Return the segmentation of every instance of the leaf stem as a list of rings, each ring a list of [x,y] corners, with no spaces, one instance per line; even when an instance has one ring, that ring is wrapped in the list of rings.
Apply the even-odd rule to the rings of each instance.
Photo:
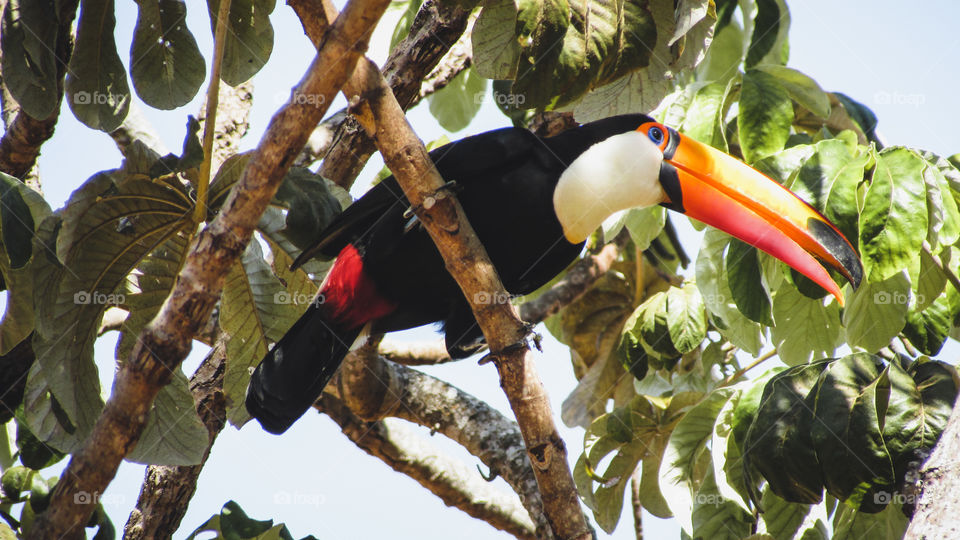
[[[774,348],[761,355],[748,365],[738,370],[724,381],[720,386],[728,386],[734,383],[746,373],[760,364],[776,355],[778,351]]]
[[[219,100],[220,76],[230,9],[232,0],[220,0],[216,21],[214,41],[214,56],[212,62],[210,80],[207,91],[203,138],[202,143],[204,155],[204,159],[201,165],[197,188],[197,199],[193,215],[194,230],[205,221],[207,209],[207,195],[212,166],[213,142],[216,126],[216,117]]]

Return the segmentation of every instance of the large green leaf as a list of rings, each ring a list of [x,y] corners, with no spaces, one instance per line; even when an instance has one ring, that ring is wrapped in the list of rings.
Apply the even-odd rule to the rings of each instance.
[[[666,294],[666,319],[670,340],[679,354],[685,354],[698,348],[706,337],[707,326],[705,309],[700,292],[693,283],[688,282],[681,288],[671,287]]]
[[[197,414],[192,394],[189,388],[187,379],[180,369],[176,369],[170,382],[161,389],[154,402],[148,417],[148,421],[136,445],[126,459],[139,463],[165,465],[195,465],[201,462],[209,440],[207,430]]]
[[[723,336],[739,347],[752,354],[759,354],[762,342],[761,326],[745,317],[735,304],[728,280],[724,258],[724,253],[731,236],[716,230],[709,230],[704,236],[696,263],[696,271],[697,285],[701,292],[705,305],[711,316],[711,320]]]
[[[923,178],[926,185],[928,220],[927,242],[935,249],[939,245],[953,245],[960,236],[960,213],[945,176],[943,170],[948,170],[944,163],[938,159],[932,162],[927,156],[927,165],[924,170]]]
[[[891,505],[880,513],[872,514],[859,511],[847,505],[838,505],[833,522],[833,532],[832,540],[862,540],[866,538],[887,539],[898,539],[903,538],[909,522],[899,505]]]
[[[809,298],[801,293],[792,284],[784,283],[775,293],[773,299],[773,315],[776,325],[771,328],[771,337],[777,348],[778,354],[782,361],[788,365],[802,364],[816,358],[830,355],[842,343],[842,330],[839,314],[839,307],[835,302],[816,299]]]
[[[920,252],[920,262],[917,275],[910,275],[911,286],[915,299],[913,310],[921,311],[933,303],[944,292],[947,282],[947,276],[941,267],[942,263],[925,249]]]
[[[193,36],[186,24],[186,4],[181,0],[137,0],[138,14],[130,55],[130,72],[137,95],[147,104],[158,109],[175,109],[191,101],[204,81],[206,65]]]
[[[46,257],[34,259],[40,262],[34,277],[49,286],[35,290],[35,303],[37,325],[33,344],[44,380],[69,422],[79,426],[81,422],[74,419],[84,410],[99,409],[99,404],[90,404],[86,395],[86,383],[80,384],[89,370],[96,381],[96,369],[93,365],[93,346],[102,314],[110,305],[123,306],[126,297],[118,290],[131,270],[147,255],[189,223],[190,203],[182,189],[175,189],[169,184],[136,178],[125,178],[120,172],[98,173],[72,194],[62,213],[43,222],[51,233],[39,233],[35,250],[44,250]],[[93,382],[94,393],[99,401],[98,383]],[[27,419],[35,418],[28,407]],[[42,431],[31,428],[40,437]]]
[[[656,46],[651,48],[649,38],[643,29],[650,26],[650,16],[638,10],[632,19],[643,26],[628,29],[633,35],[626,38],[638,40],[637,59],[649,53],[649,64],[639,70],[635,65],[629,73],[590,91],[575,107],[575,116],[579,121],[584,122],[621,114],[653,110],[674,88],[674,81],[692,70],[703,58],[706,50],[712,40],[716,19],[716,12],[708,5],[706,12],[702,11],[702,2],[672,2],[668,0],[651,0],[647,5],[624,3],[634,11],[642,7],[652,15],[652,21],[655,26]],[[680,29],[689,29],[682,36],[678,35],[678,21],[682,22]],[[702,12],[702,17],[693,22]]]
[[[486,79],[477,74],[475,70],[471,68],[461,72],[443,88],[428,97],[430,111],[444,129],[452,132],[459,131],[467,127],[481,107],[486,91]]]
[[[231,500],[224,505],[219,514],[213,516],[193,531],[187,540],[193,540],[203,532],[211,532],[216,533],[216,538],[230,540],[292,540],[292,535],[284,524],[273,525],[273,520],[257,520],[249,517],[236,502]],[[310,534],[301,540],[317,540]],[[289,494],[284,493],[288,498]]]
[[[864,177],[864,168],[869,158],[868,152],[858,152],[848,146],[844,141],[837,139],[828,139],[818,143],[813,147],[816,152],[803,162],[789,188],[801,198],[828,217],[853,244],[857,240],[858,234],[859,207],[858,202],[858,188]]]
[[[726,25],[721,28],[718,20],[718,29],[703,61],[697,69],[699,80],[720,82],[725,83],[735,77],[739,72],[739,68],[744,56],[743,45],[744,36],[740,25],[735,22]]]
[[[749,163],[782,150],[788,140],[794,117],[793,105],[790,95],[777,78],[764,71],[756,70],[749,70],[743,75],[737,120],[741,150],[745,161]]]
[[[473,62],[478,74],[489,79],[502,80],[511,80],[516,76],[520,52],[520,48],[515,32],[517,21],[517,5],[515,0],[485,0],[480,14],[475,23],[471,37]]]
[[[290,169],[279,188],[272,203],[287,208],[285,235],[296,245],[301,248],[311,246],[315,240],[341,211],[341,203],[334,192],[343,190],[329,181],[305,168],[296,167]]]
[[[902,271],[881,282],[864,282],[852,295],[848,295],[849,302],[843,314],[843,320],[849,345],[859,347],[869,352],[876,352],[887,345],[904,327],[907,315],[910,296],[910,283]]]
[[[706,474],[695,496],[692,511],[692,537],[715,540],[740,540],[747,537],[755,524],[752,513],[740,507],[733,501],[725,499],[719,492],[714,481],[713,469]]]
[[[515,80],[511,90],[514,94],[524,96],[525,106],[529,108],[540,108],[549,103],[554,95],[553,87],[559,82],[553,78],[564,47],[558,45],[562,43],[570,22],[570,8],[566,0],[517,0],[518,8],[515,35],[520,46],[519,63]]]
[[[913,151],[902,147],[892,147],[876,155],[877,162],[872,179],[866,193],[860,218],[860,251],[868,281],[882,281],[906,268],[919,264],[918,254],[927,235],[928,215],[926,208],[926,190],[923,173],[927,163]]]
[[[115,20],[113,0],[82,0],[76,41],[67,72],[65,87],[67,101],[75,116],[88,127],[110,133],[121,125],[128,112],[131,98],[125,69],[118,54],[114,37]]]
[[[24,112],[36,119],[45,119],[55,113],[60,101],[60,91],[58,87],[57,60],[55,54],[59,22],[59,3],[52,0],[11,0],[6,4],[0,34],[0,45],[3,51],[2,60],[2,75],[4,84]]]
[[[269,17],[275,6],[275,0],[232,0],[230,5],[229,20],[221,67],[221,79],[231,86],[239,85],[253,77],[269,59],[273,49],[274,33]],[[207,0],[211,24],[211,32],[215,34],[217,15],[219,11],[220,0]]]
[[[752,29],[751,38],[746,55],[745,66],[749,68],[762,63],[786,64],[789,50],[787,41],[787,37],[790,21],[789,11],[783,0],[757,0],[755,16],[753,10],[746,10],[746,2],[741,1],[741,8],[744,12],[744,18],[748,20]]]
[[[921,311],[911,311],[907,316],[903,332],[909,341],[921,352],[928,355],[935,355],[939,353],[950,333],[952,314],[947,295],[940,295],[935,302]]]
[[[726,271],[731,292],[734,302],[743,315],[756,322],[769,326],[773,324],[770,298],[761,278],[761,270],[756,248],[737,239],[731,239],[726,258]]]
[[[760,405],[746,435],[744,446],[744,473],[750,479],[750,466],[755,467],[767,481],[771,490],[779,496],[789,501],[811,504],[820,502],[823,490],[820,468],[810,437],[813,411],[804,401],[823,371],[829,364],[831,360],[820,360],[809,364],[798,365],[776,374],[765,384]]]
[[[827,540],[829,537],[826,519],[816,520],[815,509],[823,508],[819,505],[811,505],[789,502],[776,495],[768,486],[763,491],[760,506],[763,511],[761,515],[767,532],[775,539]]]
[[[664,453],[659,472],[661,489],[675,517],[685,531],[693,531],[692,515],[694,507],[694,496],[709,469],[711,459],[706,449],[706,444],[712,436],[719,413],[727,401],[737,392],[733,388],[721,388],[712,392],[686,413],[673,430]]]
[[[725,150],[726,142],[723,134],[724,124],[724,105],[730,89],[726,83],[714,82],[699,89],[696,93],[687,109],[682,128],[684,134],[704,143]]]
[[[810,435],[822,473],[825,488],[832,495],[857,507],[869,508],[873,503],[874,490],[881,487],[891,491],[894,478],[893,464],[883,441],[883,423],[891,389],[887,368],[874,356],[864,353],[854,353],[831,363],[823,373],[816,387],[804,403],[813,409],[815,419],[810,427]]]
[[[747,502],[749,496],[743,475],[742,454],[734,436],[735,414],[745,390],[756,382],[747,381],[737,385],[735,393],[724,404],[718,413],[711,437],[710,448],[712,459],[713,478],[716,491],[723,499],[733,502],[747,512],[753,512]]]
[[[779,64],[757,64],[755,68],[773,75],[788,92],[795,102],[823,119],[829,118],[830,113],[830,101],[828,96],[812,78],[794,69]]]
[[[621,211],[614,214],[604,222],[603,227],[604,238],[612,239],[619,233],[622,228],[626,227],[637,250],[646,250],[650,244],[662,231],[666,221],[665,209],[659,206],[654,206],[645,208],[635,208]]]
[[[227,402],[228,419],[236,426],[241,426],[250,419],[243,404],[251,367],[256,366],[267,352],[269,343],[278,341],[313,301],[313,296],[297,291],[288,291],[265,261],[258,242],[250,242],[241,261],[232,266],[225,281],[221,302],[220,325],[227,338],[227,369],[224,376],[224,392]],[[283,251],[274,251],[275,255]]]

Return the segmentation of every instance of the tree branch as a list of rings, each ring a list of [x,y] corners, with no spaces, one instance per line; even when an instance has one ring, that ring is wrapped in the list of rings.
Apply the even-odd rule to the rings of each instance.
[[[945,429],[919,474],[918,486],[912,486],[919,490],[919,495],[912,493],[905,493],[909,502],[915,502],[915,510],[905,534],[904,538],[960,538],[960,525],[955,517],[960,513],[960,497],[956,496],[960,481],[960,461],[956,457],[960,452],[960,399],[955,401],[952,413]],[[923,461],[923,456],[918,456],[918,461]]]
[[[450,2],[439,0],[426,0],[418,11],[408,35],[391,52],[383,68],[383,72],[394,95],[405,111],[420,99],[422,83],[465,31],[472,6],[462,6],[460,2]],[[348,190],[376,148],[373,141],[353,118],[346,117],[332,137],[332,143],[318,173]],[[306,33],[315,45],[323,35],[322,0],[289,0],[290,6],[297,12]]]
[[[380,459],[396,471],[411,477],[442,500],[446,504],[460,509],[471,516],[484,521],[521,539],[537,539],[533,524],[516,496],[496,490],[475,471],[460,462],[448,457],[401,424],[389,420],[365,421],[354,414],[340,401],[329,395],[323,395],[317,407],[336,422],[351,441],[371,455]]]
[[[337,395],[352,412],[365,421],[374,421],[389,417],[400,418],[441,433],[459,444],[483,462],[493,473],[502,477],[514,490],[536,524],[538,537],[551,537],[550,529],[530,462],[523,450],[523,440],[517,425],[484,402],[440,380],[415,370],[386,362],[377,355],[373,345],[369,344],[349,355],[339,373],[336,386]]]
[[[192,466],[166,466],[152,465],[147,468],[135,508],[131,513],[124,528],[125,540],[140,539],[168,538],[178,529],[196,488],[198,478],[209,456],[211,448],[226,422],[226,402],[222,391],[225,368],[225,344],[221,342],[208,355],[191,378],[190,387],[198,414],[208,430],[209,440],[200,463]]]
[[[505,303],[476,305],[472,302],[481,292],[495,297],[506,296],[502,283],[455,197],[443,190],[444,183],[423,146],[408,124],[403,112],[376,66],[363,59],[343,89],[352,109],[367,132],[374,136],[385,162],[394,174],[421,222],[437,246],[449,271],[461,287],[487,340],[501,379],[501,383],[518,421],[537,480],[547,516],[556,537],[563,539],[590,538],[591,532],[585,521],[567,461],[566,448],[556,429],[546,393],[535,371],[532,355],[526,346],[516,347],[528,332],[512,305]]]
[[[2,94],[5,115],[11,115],[12,119],[7,123],[5,118],[6,129],[0,142],[0,170],[23,181],[34,167],[42,145],[52,137],[59,117],[60,105],[62,101],[65,76],[73,47],[72,30],[73,22],[76,16],[79,0],[67,0],[60,4],[59,23],[54,51],[57,62],[57,83],[58,103],[51,115],[44,119],[34,119],[20,109],[4,87]]]
[[[81,533],[93,506],[81,504],[87,497],[75,498],[78,493],[100,494],[114,476],[121,460],[133,448],[145,425],[148,411],[160,389],[166,384],[190,349],[190,339],[206,321],[220,293],[226,272],[243,252],[261,215],[274,195],[290,165],[325,112],[335,93],[351,73],[367,45],[371,31],[387,6],[389,0],[352,0],[325,35],[323,44],[304,78],[295,90],[295,96],[308,95],[315,99],[293,99],[274,116],[255,152],[218,216],[196,237],[174,288],[160,312],[143,330],[128,362],[123,364],[116,377],[112,394],[86,443],[71,459],[52,494],[49,508],[38,517],[30,537],[55,539]]]

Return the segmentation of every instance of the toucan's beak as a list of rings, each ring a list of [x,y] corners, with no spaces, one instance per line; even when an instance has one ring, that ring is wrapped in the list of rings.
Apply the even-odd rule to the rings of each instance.
[[[671,129],[669,133],[669,143],[664,145],[664,158],[661,168],[660,180],[670,200],[666,205],[691,217],[728,233],[772,255],[811,279],[836,297],[839,303],[844,305],[841,290],[821,264],[839,271],[857,289],[863,274],[862,263],[850,243],[835,226],[816,210],[780,184],[731,156],[682,135]]]

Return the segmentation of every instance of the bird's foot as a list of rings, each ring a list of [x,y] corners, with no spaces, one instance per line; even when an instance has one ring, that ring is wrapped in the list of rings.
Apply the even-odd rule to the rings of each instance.
[[[456,181],[449,181],[439,188],[433,191],[431,194],[424,197],[422,204],[418,205],[412,205],[404,212],[403,217],[408,219],[414,216],[417,210],[423,208],[428,209],[435,205],[437,201],[441,200],[447,197],[448,193],[455,194],[463,189]]]
[[[480,359],[479,364],[482,365],[509,355],[519,350],[529,350],[532,344],[538,351],[542,352],[542,336],[534,331],[535,325],[528,323],[524,323],[524,336],[518,341],[508,345],[499,351],[491,352]]]

